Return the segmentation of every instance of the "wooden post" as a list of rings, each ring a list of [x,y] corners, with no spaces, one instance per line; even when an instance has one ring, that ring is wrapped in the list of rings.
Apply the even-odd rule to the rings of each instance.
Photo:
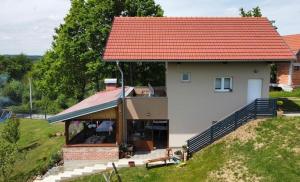
[[[122,116],[123,118],[122,112],[122,108],[121,104],[118,104],[118,106],[116,110],[117,113],[116,120],[118,124],[117,126],[118,126],[117,130],[118,134],[117,133],[118,139],[117,137],[118,144],[122,144],[123,142],[123,123]]]
[[[115,119],[116,127],[116,141],[119,146],[121,143],[122,143],[120,135],[120,128],[121,124],[120,126],[119,116],[120,118],[119,113],[119,108],[118,105],[115,109],[116,121]]]
[[[69,121],[65,121],[65,144],[68,145],[69,143],[69,129],[70,121],[68,120]]]
[[[273,99],[272,102],[273,100],[272,104],[273,102],[273,108],[272,106],[273,112],[273,117],[277,117],[277,99]]]

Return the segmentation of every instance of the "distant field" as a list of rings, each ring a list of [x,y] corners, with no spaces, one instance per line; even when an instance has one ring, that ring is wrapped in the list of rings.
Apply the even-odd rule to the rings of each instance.
[[[13,173],[13,181],[26,181],[32,177],[32,176],[48,169],[49,164],[53,162],[53,159],[57,157],[58,150],[59,152],[64,142],[64,136],[57,137],[53,135],[58,132],[63,132],[64,125],[60,124],[54,124],[50,125],[47,121],[43,120],[39,120],[21,119],[20,122],[21,123],[20,128],[21,136],[18,145],[20,150],[18,159],[15,165]],[[2,129],[3,124],[0,124],[0,129]]]

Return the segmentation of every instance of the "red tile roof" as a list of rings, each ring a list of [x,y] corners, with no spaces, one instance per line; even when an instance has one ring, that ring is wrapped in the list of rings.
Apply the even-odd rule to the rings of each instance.
[[[295,59],[293,54],[283,40],[269,22],[267,18],[242,18],[238,17],[230,18],[220,18],[196,17],[192,18],[158,17],[116,17],[109,37],[103,59],[109,61],[114,61],[118,60],[123,61],[137,61],[158,60],[165,61],[192,60],[196,61],[215,60],[287,60]]]
[[[300,51],[300,34],[296,34],[292,35],[289,35],[283,36],[283,38],[293,52],[296,54]]]

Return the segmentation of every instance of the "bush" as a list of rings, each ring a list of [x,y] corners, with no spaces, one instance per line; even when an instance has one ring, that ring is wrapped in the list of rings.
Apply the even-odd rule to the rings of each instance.
[[[10,143],[15,144],[16,144],[20,137],[20,133],[19,129],[20,123],[18,119],[10,119],[6,121],[2,132],[1,135],[3,139]]]
[[[3,181],[11,181],[10,179],[13,168],[16,161],[17,155],[17,149],[16,145],[8,142],[4,140],[0,139],[0,176],[1,176],[0,180]]]
[[[11,106],[8,108],[14,112],[12,113],[30,113],[30,109],[29,104],[22,104],[24,105],[15,106]]]
[[[281,106],[285,103],[281,100],[278,100],[277,103],[278,106]]]
[[[11,81],[7,84],[4,86],[2,93],[3,96],[6,97],[10,98],[13,102],[17,103],[21,103],[22,101],[22,96],[24,88],[23,84],[19,81],[13,80]]]

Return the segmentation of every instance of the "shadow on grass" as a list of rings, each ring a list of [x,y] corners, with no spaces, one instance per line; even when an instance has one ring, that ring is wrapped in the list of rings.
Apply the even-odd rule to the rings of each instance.
[[[19,149],[20,152],[23,152],[31,150],[36,148],[37,147],[41,145],[39,143],[35,141],[35,142],[32,143],[26,146]]]
[[[152,169],[164,167],[176,165],[173,163],[168,163],[166,164],[155,164],[149,165],[147,169],[149,170]]]
[[[283,103],[282,110],[286,112],[300,112],[300,100],[298,101],[293,100],[286,98],[279,98],[277,99],[283,101]]]

